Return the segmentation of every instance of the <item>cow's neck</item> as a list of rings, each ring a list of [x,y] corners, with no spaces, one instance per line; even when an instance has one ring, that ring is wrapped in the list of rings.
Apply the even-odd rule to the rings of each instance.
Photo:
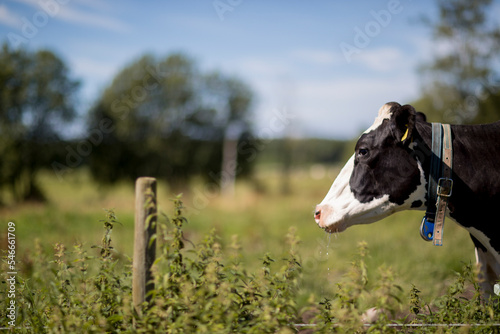
[[[500,220],[497,212],[500,202],[500,158],[500,121],[491,124],[481,125],[452,125],[454,162],[453,175],[454,183],[453,194],[450,198],[448,206],[450,215],[456,222],[464,227],[484,244],[487,248],[491,247],[499,253],[500,249],[500,239],[496,236],[500,235]],[[430,172],[430,156],[432,136],[431,123],[417,122],[414,148],[424,159],[420,160],[427,180]]]

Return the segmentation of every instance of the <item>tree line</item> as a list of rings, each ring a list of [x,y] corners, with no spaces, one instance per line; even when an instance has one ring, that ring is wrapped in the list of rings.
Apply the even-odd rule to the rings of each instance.
[[[43,50],[32,52],[22,49],[12,49],[4,43],[0,56],[0,132],[2,139],[0,146],[0,188],[4,195],[8,191],[15,200],[42,199],[43,194],[36,181],[37,173],[44,168],[53,170],[60,180],[75,169],[84,165],[88,166],[94,179],[107,185],[123,179],[132,180],[140,176],[150,175],[167,180],[174,188],[183,185],[195,174],[215,178],[220,173],[223,141],[229,138],[238,141],[237,151],[238,175],[250,174],[254,152],[250,149],[255,141],[251,127],[251,107],[254,96],[249,86],[241,80],[218,72],[204,73],[197,68],[195,62],[184,54],[172,54],[162,58],[146,55],[127,66],[116,76],[110,86],[105,89],[86,115],[86,138],[68,139],[68,128],[76,119],[77,91],[80,83],[70,77],[68,67],[51,51]]]

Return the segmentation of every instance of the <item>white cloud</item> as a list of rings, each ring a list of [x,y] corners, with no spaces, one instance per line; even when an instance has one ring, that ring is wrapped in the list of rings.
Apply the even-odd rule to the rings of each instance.
[[[339,138],[353,138],[370,125],[377,114],[378,109],[386,102],[394,101],[402,103],[409,103],[418,96],[419,87],[416,75],[409,71],[388,78],[384,76],[376,77],[363,77],[326,80],[303,81],[298,84],[297,103],[295,107],[298,117],[297,123],[308,127],[303,130],[310,135],[325,136]]]
[[[339,61],[339,57],[332,52],[328,51],[320,50],[306,49],[297,50],[292,52],[292,56],[298,59],[309,62],[314,64],[323,65],[330,65]]]
[[[259,57],[234,60],[231,64],[231,70],[236,70],[244,76],[256,90],[258,97],[256,108],[256,124],[259,129],[269,127],[275,109],[285,108],[297,116],[293,121],[294,133],[301,133],[310,136],[319,136],[350,139],[358,135],[372,123],[380,106],[389,101],[396,101],[402,103],[409,103],[418,96],[419,88],[417,76],[414,70],[414,59],[408,60],[402,51],[395,48],[383,48],[374,50],[365,50],[365,54],[350,65],[354,67],[350,76],[338,72],[337,65],[345,60],[340,56],[319,50],[306,50],[294,51],[291,57],[280,59],[269,57]],[[294,62],[291,58],[300,59],[316,64],[322,68],[321,73],[316,69],[301,75],[293,68]],[[370,68],[364,75],[360,75],[359,70]]]
[[[408,60],[400,49],[393,47],[382,47],[384,48],[370,49],[362,49],[359,54],[353,56],[353,64],[360,63],[365,66],[372,70],[380,72],[390,71],[399,69],[403,66],[408,67]]]
[[[71,0],[72,2],[77,3],[81,5],[101,11],[107,11],[111,9],[113,5],[109,2],[100,0]]]
[[[258,76],[275,77],[283,75],[285,73],[289,72],[290,68],[285,62],[281,61],[276,61],[272,59],[258,58],[245,58],[247,59],[242,59],[237,62],[238,63],[236,67],[240,69],[247,74],[251,76]]]
[[[104,62],[89,58],[74,58],[71,62],[73,71],[79,76],[84,76],[98,78],[101,80],[112,78],[113,74],[117,71],[117,66],[110,65]]]
[[[17,0],[28,5],[34,9],[33,14],[37,11],[46,11],[52,18],[72,23],[80,24],[91,27],[101,28],[112,31],[119,32],[126,32],[130,30],[129,25],[111,16],[101,13],[107,10],[105,4],[97,0],[90,1],[89,3],[79,1],[81,7],[86,7],[86,9],[81,8],[73,2],[62,4],[58,2],[51,3],[47,6],[47,2],[43,2],[36,0]]]
[[[10,12],[6,5],[0,5],[0,24],[2,24],[16,29],[20,27],[21,26],[21,22],[19,18],[14,13]]]
[[[57,17],[65,21],[73,23],[81,24],[92,27],[103,28],[107,30],[118,32],[126,32],[130,30],[129,25],[119,20],[109,16],[104,16],[99,14],[87,12],[80,10],[68,7],[62,7]]]

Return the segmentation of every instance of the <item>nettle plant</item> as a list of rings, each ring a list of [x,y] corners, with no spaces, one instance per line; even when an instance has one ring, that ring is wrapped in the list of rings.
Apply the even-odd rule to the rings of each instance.
[[[211,333],[271,332],[292,331],[297,320],[295,297],[298,290],[301,268],[297,257],[296,248],[298,241],[293,229],[286,235],[290,249],[282,265],[276,272],[271,269],[273,260],[268,253],[263,257],[263,266],[259,273],[250,274],[241,268],[239,257],[240,246],[236,238],[233,238],[229,256],[225,256],[213,230],[201,244],[188,251],[184,251],[184,240],[181,227],[188,221],[182,216],[182,201],[175,199],[175,216],[166,219],[173,225],[173,231],[169,231],[166,224],[160,226],[159,239],[162,244],[160,254],[154,265],[155,288],[152,293],[151,303],[145,303],[140,316],[136,318],[137,327],[149,330],[161,328],[170,333],[200,332]]]
[[[223,250],[219,239],[213,230],[199,245],[193,245],[183,237],[183,227],[186,223],[181,198],[175,198],[173,215],[159,219],[156,239],[158,246],[157,258],[153,266],[154,288],[147,297],[149,301],[135,309],[132,300],[131,259],[116,252],[112,245],[111,233],[118,221],[113,211],[107,211],[103,223],[105,232],[100,244],[87,251],[80,243],[68,248],[61,244],[55,244],[53,254],[47,255],[38,241],[31,255],[23,257],[23,273],[18,275],[16,285],[18,289],[16,296],[17,314],[16,332],[37,333],[125,332],[130,333],[295,333],[301,330],[308,330],[316,333],[399,332],[407,326],[424,323],[428,325],[453,323],[476,324],[467,329],[474,332],[490,332],[499,328],[494,325],[500,322],[499,302],[486,303],[480,299],[476,268],[472,265],[466,266],[448,292],[431,305],[424,305],[417,288],[413,287],[410,292],[409,301],[401,300],[402,290],[394,282],[395,273],[389,268],[381,266],[372,280],[365,260],[368,255],[367,245],[361,242],[351,268],[337,285],[336,293],[319,301],[312,295],[307,304],[300,309],[296,302],[301,283],[302,269],[298,252],[298,239],[292,227],[285,237],[290,250],[276,261],[269,253],[262,257],[262,266],[257,272],[248,273],[241,262],[241,248],[237,236],[233,237],[227,249]],[[0,327],[7,327],[8,318],[3,315],[9,302],[4,293],[0,295],[1,318]],[[428,326],[410,327],[411,332],[434,332],[436,327]],[[366,309],[374,306],[378,310],[375,319],[366,319]],[[461,331],[464,327],[438,327],[448,332]],[[311,321],[307,326],[299,326],[305,313]],[[472,291],[472,297],[463,297],[467,289]],[[1,287],[5,292],[6,282],[2,281]],[[6,272],[6,260],[1,269]]]
[[[116,252],[112,245],[111,232],[118,222],[113,211],[107,211],[103,222],[105,233],[100,245],[94,247],[98,252],[87,250],[79,243],[69,249],[61,244],[54,245],[53,255],[46,255],[38,242],[32,254],[24,260],[25,275],[18,275],[18,301],[16,331],[32,333],[110,332],[215,333],[294,333],[294,324],[298,322],[296,298],[300,283],[301,269],[297,252],[298,239],[293,228],[286,236],[289,250],[284,259],[276,261],[267,253],[262,260],[262,267],[257,273],[248,273],[240,264],[240,246],[234,236],[226,257],[213,230],[199,245],[186,247],[181,227],[188,222],[183,215],[182,201],[178,198],[174,200],[174,214],[158,223],[157,242],[159,246],[159,253],[153,267],[155,286],[146,302],[137,310],[133,305],[132,296],[131,260]],[[4,311],[10,301],[2,295],[0,305]],[[6,327],[6,317],[2,317],[1,327]]]

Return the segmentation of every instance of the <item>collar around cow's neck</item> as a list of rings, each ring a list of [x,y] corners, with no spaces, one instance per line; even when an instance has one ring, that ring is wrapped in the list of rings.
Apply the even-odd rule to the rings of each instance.
[[[452,162],[453,158],[451,129],[450,124],[432,123],[432,151],[430,165],[427,193],[427,210],[420,227],[420,233],[423,239],[427,241],[433,240],[433,244],[437,246],[442,246],[442,240],[445,215],[448,199],[452,193],[453,182],[452,177]]]

